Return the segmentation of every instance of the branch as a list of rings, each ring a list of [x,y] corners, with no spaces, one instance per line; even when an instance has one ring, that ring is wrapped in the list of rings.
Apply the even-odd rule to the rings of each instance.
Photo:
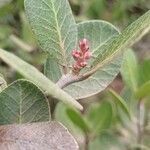
[[[69,73],[65,75],[64,75],[60,78],[56,84],[62,89],[71,84],[77,82],[84,80],[84,77],[81,75],[74,75],[73,73]]]

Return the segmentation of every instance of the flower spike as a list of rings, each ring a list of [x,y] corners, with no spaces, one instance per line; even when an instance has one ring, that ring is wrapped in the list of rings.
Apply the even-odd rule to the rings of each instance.
[[[78,73],[79,73],[82,68],[86,67],[88,63],[87,62],[91,57],[92,55],[89,49],[89,44],[88,40],[84,38],[84,40],[83,38],[80,42],[79,40],[79,46],[80,50],[76,50],[76,49],[72,51],[72,55],[75,61],[75,63],[73,65],[73,72]]]

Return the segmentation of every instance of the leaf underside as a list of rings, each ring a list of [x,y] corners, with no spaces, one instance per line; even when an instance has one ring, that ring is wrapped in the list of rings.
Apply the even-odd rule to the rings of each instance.
[[[37,88],[34,84],[29,82],[30,81],[23,80],[19,80],[15,82],[14,82],[0,93],[0,124],[12,124],[16,123],[18,124],[36,122],[45,121],[49,121],[50,119],[50,109],[48,101],[44,95],[41,91],[41,90]]]
[[[0,149],[3,150],[36,150],[34,149],[43,150],[79,150],[78,144],[72,136],[64,126],[57,122],[53,122],[49,123],[50,122],[46,122],[44,123],[36,123],[20,125],[14,125],[4,126],[0,126]]]

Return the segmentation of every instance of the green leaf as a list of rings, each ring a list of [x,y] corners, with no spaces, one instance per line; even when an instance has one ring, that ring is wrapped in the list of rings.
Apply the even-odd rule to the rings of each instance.
[[[121,73],[123,77],[123,79],[125,83],[130,89],[131,90],[134,92],[137,90],[138,86],[138,64],[137,59],[133,51],[131,50],[127,50],[124,55],[124,58],[122,66]]]
[[[49,54],[45,64],[44,65],[44,73],[46,76],[47,77],[51,80],[56,83],[60,78],[62,74],[61,69],[60,71],[60,66],[59,65],[55,58],[54,58],[51,56]]]
[[[4,90],[2,89],[5,89],[7,86],[7,84],[2,75],[0,73],[0,92]]]
[[[126,114],[129,118],[131,118],[131,114],[128,108],[128,106],[123,98],[114,91],[113,90],[109,90],[109,92],[117,105],[120,106],[120,107]]]
[[[76,47],[77,29],[74,18],[73,17],[68,0],[25,0],[25,8],[27,15],[27,16],[41,46],[43,50],[48,51],[49,54],[53,56],[56,60],[60,64],[67,67],[69,63],[71,50]]]
[[[142,38],[145,34],[149,32],[150,28],[150,10],[147,12],[142,16],[130,25],[119,35],[112,39],[104,46],[102,50],[97,57],[93,62],[91,71],[87,74],[90,74],[94,72],[100,68],[102,68],[104,65],[113,60],[113,58],[124,50],[128,48],[134,44],[136,42]]]
[[[54,114],[55,120],[59,121],[60,122],[66,127],[67,127],[68,130],[74,135],[76,136],[74,137],[82,137],[84,133],[83,134],[83,130],[82,130],[71,121],[70,120],[70,119],[67,113],[68,107],[64,104],[61,102],[59,102],[56,106]]]
[[[117,139],[117,136],[110,133],[104,132],[102,133],[101,134],[101,135],[97,137],[97,138],[92,141],[90,141],[89,146],[89,150],[101,150],[99,149],[104,150],[126,150],[125,146],[123,146],[125,145],[121,143],[119,139]]]
[[[23,80],[19,80],[15,82],[14,82],[0,93],[0,124],[13,124],[17,123],[18,124],[35,122],[42,121],[49,121],[50,119],[50,109],[48,101],[44,95],[41,91],[41,90],[37,88],[34,84],[29,82],[30,81]]]
[[[72,109],[67,109],[67,114],[71,121],[85,133],[89,132],[89,130],[90,130],[88,125],[84,118],[84,116],[83,116],[78,112]]]
[[[99,135],[101,131],[106,129],[110,127],[112,119],[113,113],[111,104],[108,102],[102,102],[101,104],[97,106],[97,104],[95,107],[91,107],[88,113],[87,114],[87,119],[92,129],[91,131],[93,136],[98,135]]]
[[[34,67],[31,65],[25,62],[16,56],[4,50],[0,49],[0,58],[9,65],[16,70],[26,78],[33,82],[34,83],[49,94],[52,97],[64,102],[65,103],[69,105],[79,109],[83,109],[83,107],[69,95],[62,90],[60,88],[47,78],[40,72]]]
[[[144,84],[137,90],[136,95],[138,99],[141,99],[145,97],[150,96],[150,81],[149,81]]]
[[[146,59],[148,60],[144,60],[139,66],[139,71],[140,81],[140,85],[144,84],[145,83],[150,80],[150,59]]]
[[[110,62],[104,66],[94,74],[87,79],[83,81],[76,83],[70,85],[64,89],[67,92],[75,98],[78,99],[88,97],[97,93],[98,93],[106,88],[112,81],[119,72],[121,62],[119,57],[118,57],[111,62]],[[90,50],[92,53],[95,58],[99,53],[103,52],[100,49],[106,45],[108,40],[115,36],[119,34],[118,30],[112,25],[107,22],[103,21],[99,21],[93,20],[95,21],[89,21],[81,23],[78,24],[78,38],[79,40],[83,38],[85,38],[89,40],[90,44]],[[88,68],[84,70],[84,72],[88,72],[89,69]],[[91,63],[92,62],[89,62],[89,66]],[[92,61],[95,59],[93,58],[91,61]]]

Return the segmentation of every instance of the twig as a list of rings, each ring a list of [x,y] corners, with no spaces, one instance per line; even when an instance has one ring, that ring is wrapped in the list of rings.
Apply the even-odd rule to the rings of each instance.
[[[31,52],[35,50],[35,48],[27,44],[16,36],[15,35],[11,35],[10,38],[10,40],[20,48],[28,52]]]
[[[75,75],[71,73],[69,73],[67,74],[62,76],[57,83],[58,86],[62,89],[69,85],[73,83],[78,82],[83,80],[83,77],[80,75]]]

